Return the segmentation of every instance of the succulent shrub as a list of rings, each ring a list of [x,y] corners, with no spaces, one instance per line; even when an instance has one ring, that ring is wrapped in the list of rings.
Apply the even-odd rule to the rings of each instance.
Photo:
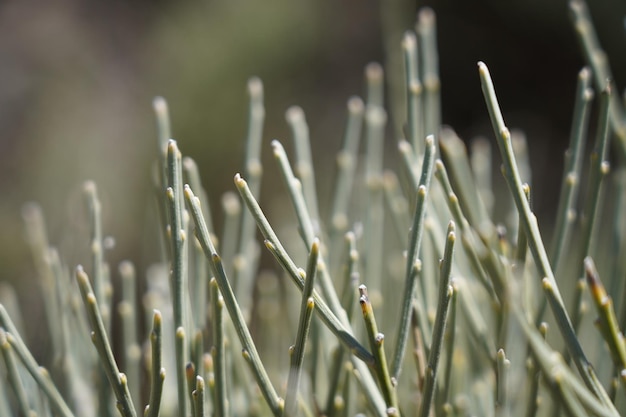
[[[387,113],[383,105],[384,70],[375,63],[366,68],[366,99],[349,98],[344,139],[338,152],[333,195],[327,215],[321,211],[304,110],[294,106],[286,112],[296,152],[291,159],[279,141],[270,142],[289,199],[280,203],[292,209],[298,224],[274,227],[280,220],[260,206],[264,110],[262,81],[254,77],[249,81],[249,125],[243,173],[234,176],[234,190],[223,198],[224,227],[214,228],[210,205],[194,160],[183,156],[172,134],[165,99],[154,99],[160,156],[153,169],[163,260],[140,279],[130,261],[123,262],[115,273],[107,266],[97,185],[86,181],[83,192],[90,221],[90,259],[71,270],[48,240],[42,211],[35,203],[25,206],[23,216],[44,299],[53,361],[41,368],[20,335],[20,312],[5,294],[0,309],[1,386],[0,416],[136,416],[323,415],[327,416],[368,415],[618,415],[625,409],[626,349],[621,331],[626,321],[623,255],[625,244],[623,156],[626,152],[626,114],[610,80],[610,69],[594,34],[584,2],[571,1],[570,12],[589,66],[580,71],[555,227],[549,239],[540,232],[532,207],[528,153],[522,135],[512,134],[505,124],[487,65],[478,62],[478,78],[492,124],[496,146],[484,139],[471,142],[471,152],[451,128],[441,126],[435,16],[430,9],[421,10],[415,31],[404,35],[405,92],[403,137],[397,143],[396,170],[384,169]],[[492,190],[491,165],[498,153],[509,194],[500,196]],[[596,132],[587,132],[594,94],[598,103]],[[273,256],[275,269],[259,268],[262,250]],[[119,276],[120,297],[114,297],[112,276]],[[494,213],[496,205],[510,209],[500,221]],[[609,146],[617,153],[615,167],[609,169]],[[594,139],[585,164],[586,137]]]

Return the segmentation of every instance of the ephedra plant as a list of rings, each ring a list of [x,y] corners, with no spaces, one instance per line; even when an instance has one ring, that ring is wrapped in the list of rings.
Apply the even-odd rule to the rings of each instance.
[[[405,69],[405,137],[398,140],[397,171],[385,170],[383,160],[387,115],[383,105],[383,71],[376,63],[366,69],[366,100],[349,98],[344,139],[337,156],[334,193],[327,216],[320,210],[307,124],[301,108],[288,109],[286,119],[292,130],[295,154],[291,159],[279,140],[270,143],[286,192],[298,225],[276,229],[277,218],[258,203],[261,189],[264,109],[262,81],[251,78],[248,138],[243,173],[234,175],[234,191],[223,199],[224,226],[216,229],[196,164],[171,139],[167,106],[162,97],[153,101],[158,123],[160,158],[155,166],[154,179],[164,259],[143,277],[136,276],[132,262],[123,262],[115,273],[105,261],[100,202],[95,183],[85,182],[84,195],[90,218],[89,267],[68,267],[48,240],[42,212],[34,203],[26,206],[23,214],[45,303],[53,361],[44,368],[32,356],[14,319],[20,312],[0,304],[0,340],[3,383],[0,390],[0,415],[39,416],[287,416],[539,415],[616,416],[626,408],[626,349],[621,331],[626,322],[624,292],[624,157],[626,153],[626,114],[610,80],[610,73],[583,2],[571,1],[570,12],[589,65],[579,73],[570,144],[566,152],[560,199],[551,236],[541,233],[532,210],[528,154],[522,138],[511,134],[500,111],[493,81],[485,63],[478,63],[478,78],[493,126],[494,142],[473,141],[470,153],[451,128],[441,126],[434,14],[431,10],[421,10],[415,32],[406,33],[403,42]],[[491,162],[500,160],[509,195],[496,195],[491,186]],[[260,251],[267,251],[274,257],[274,272],[259,271]],[[494,203],[512,206],[503,224],[494,220]],[[592,102],[598,102],[597,131],[587,132]],[[112,276],[119,276],[120,302],[113,306]],[[608,168],[608,148],[617,151],[616,166]],[[145,315],[149,332],[140,331],[140,315]],[[592,143],[590,156],[583,154],[588,135]],[[120,349],[114,354],[111,340],[118,337]],[[120,328],[114,328],[113,314],[120,315]],[[137,288],[147,288],[146,294],[138,297]]]

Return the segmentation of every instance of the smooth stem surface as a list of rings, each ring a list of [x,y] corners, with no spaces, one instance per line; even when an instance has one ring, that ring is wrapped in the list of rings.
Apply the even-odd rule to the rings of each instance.
[[[185,329],[185,309],[187,281],[187,270],[186,235],[183,216],[184,209],[182,198],[182,156],[174,140],[169,140],[167,148],[167,166],[168,186],[166,192],[166,196],[169,218],[169,231],[171,254],[172,297],[173,301],[174,329],[177,334],[180,329]],[[185,367],[187,362],[187,350],[184,344],[176,343],[176,370],[178,389],[179,413],[183,416],[187,414],[187,404]]]
[[[395,414],[399,416],[397,395],[388,370],[384,347],[384,335],[378,332],[378,329],[372,306],[368,296],[366,286],[362,285],[358,288],[360,296],[359,301],[361,307],[366,329],[370,342],[370,346],[376,359],[375,365],[374,365],[377,378],[387,405],[387,414],[393,409]]]
[[[308,257],[304,288],[303,289],[298,328],[295,343],[290,350],[291,355],[286,397],[285,398],[285,416],[297,416],[297,399],[302,371],[305,349],[311,324],[312,315],[315,303],[312,297],[319,255],[320,243],[318,239],[314,239]]]
[[[569,147],[565,154],[565,163],[556,221],[556,225],[551,247],[550,257],[554,271],[558,271],[563,254],[566,250],[569,237],[575,217],[575,205],[581,176],[582,160],[589,117],[593,95],[590,85],[591,71],[586,67],[579,72],[574,111],[571,130]]]
[[[153,318],[153,324],[150,336],[151,348],[151,381],[149,402],[144,411],[144,417],[158,417],[160,410],[162,393],[165,376],[165,370],[162,366],[162,316],[160,311],[154,309]]]
[[[417,415],[421,417],[425,417],[429,415],[431,406],[434,396],[439,363],[447,319],[448,313],[448,307],[454,291],[453,287],[450,284],[450,278],[453,259],[454,245],[456,239],[454,222],[449,222],[446,243],[444,251],[444,256],[441,262],[440,267],[439,298],[435,320],[433,327],[433,332],[427,367],[425,374],[424,388],[422,394],[422,398]]]
[[[233,290],[225,273],[220,257],[217,253],[211,240],[200,208],[199,201],[187,185],[185,191],[186,200],[196,227],[196,233],[211,267],[239,339],[243,347],[244,357],[250,365],[264,398],[275,416],[280,416],[282,412],[282,401],[278,396],[261,361],[243,315],[235,298]]]
[[[7,340],[26,368],[50,402],[51,408],[59,415],[63,417],[74,417],[74,415],[59,392],[56,386],[48,376],[47,370],[39,366],[21,338],[14,324],[10,318],[4,306],[0,303],[0,324],[6,331],[6,336]]]
[[[544,279],[543,286],[550,306],[555,317],[560,331],[579,371],[588,388],[604,403],[609,407],[614,408],[606,392],[599,382],[591,364],[587,358],[577,337],[557,286],[539,230],[536,219],[530,209],[529,203],[525,196],[515,161],[510,140],[510,134],[504,123],[495,93],[494,87],[486,65],[482,62],[478,63],[482,88],[504,165],[504,174],[517,207],[521,215],[521,219],[528,239],[528,244],[540,274]]]
[[[417,190],[417,201],[409,240],[405,279],[405,285],[403,294],[401,314],[398,327],[393,363],[391,371],[392,378],[398,380],[402,367],[407,342],[409,333],[411,312],[413,300],[417,285],[416,274],[411,273],[419,255],[419,251],[424,225],[424,221],[426,209],[426,200],[430,184],[435,156],[434,138],[430,135],[426,140],[425,152],[422,164],[422,172]]]
[[[13,389],[14,394],[17,401],[17,405],[20,415],[25,416],[31,416],[31,411],[27,395],[20,376],[15,359],[13,349],[8,341],[6,332],[0,327],[0,349],[4,361],[7,379],[9,384]]]
[[[92,340],[98,352],[105,373],[116,397],[121,414],[125,417],[136,417],[136,413],[128,388],[125,375],[119,372],[107,335],[100,311],[98,303],[92,289],[87,275],[79,265],[76,270],[76,276],[92,330]]]
[[[237,174],[235,177],[235,183],[244,201],[257,220],[257,224],[266,241],[266,246],[272,253],[287,272],[291,278],[301,291],[304,287],[304,281],[300,275],[298,269],[285,250],[275,233],[257,202],[247,186],[247,182]],[[315,310],[320,316],[327,326],[352,353],[368,364],[373,364],[374,359],[370,352],[360,344],[346,328],[343,321],[338,318],[318,294],[314,290],[313,295],[316,307]],[[345,310],[341,310],[345,316]]]
[[[211,355],[213,359],[214,385],[214,405],[216,415],[226,417],[229,415],[226,389],[227,385],[226,376],[226,361],[225,334],[223,314],[223,307],[224,301],[219,291],[219,287],[216,278],[212,278],[210,283],[211,295],[211,301],[213,314],[212,318],[213,336],[213,346],[211,350]]]

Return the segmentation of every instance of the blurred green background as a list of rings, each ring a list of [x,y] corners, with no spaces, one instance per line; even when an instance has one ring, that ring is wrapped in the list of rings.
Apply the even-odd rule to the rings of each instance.
[[[38,296],[32,281],[34,271],[24,239],[20,211],[25,201],[38,201],[46,212],[51,243],[59,246],[68,266],[87,261],[87,229],[80,184],[87,179],[96,180],[103,205],[105,235],[114,236],[117,245],[107,254],[114,272],[120,259],[133,259],[140,272],[158,256],[150,174],[152,161],[156,158],[156,129],[150,101],[157,95],[165,96],[170,106],[173,133],[183,152],[198,161],[219,227],[220,196],[232,188],[232,177],[242,166],[247,113],[246,80],[256,74],[265,82],[266,113],[263,203],[269,207],[280,204],[276,196],[282,186],[269,155],[269,140],[279,137],[290,151],[291,137],[284,119],[284,112],[292,104],[303,106],[309,123],[321,195],[328,196],[335,155],[343,133],[346,101],[350,95],[363,93],[363,68],[369,61],[390,62],[389,71],[401,77],[398,63],[401,34],[413,25],[418,7],[431,6],[437,13],[444,123],[452,125],[464,139],[491,133],[475,66],[480,59],[489,65],[509,126],[523,129],[528,136],[535,175],[534,202],[540,221],[547,221],[557,198],[564,149],[567,141],[577,73],[584,63],[567,16],[567,1],[522,0],[356,1],[206,1],[202,2],[61,0],[56,2],[25,0],[0,4],[0,229],[0,281],[12,282],[29,310]],[[596,0],[589,3],[603,46],[607,50],[620,92],[626,83],[625,29],[626,2],[622,0]],[[393,155],[396,134],[389,128],[389,154]]]

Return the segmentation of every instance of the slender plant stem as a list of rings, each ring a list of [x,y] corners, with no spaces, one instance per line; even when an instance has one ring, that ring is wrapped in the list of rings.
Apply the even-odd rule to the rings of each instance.
[[[401,371],[409,332],[411,312],[413,300],[417,285],[416,275],[412,273],[413,268],[418,257],[424,225],[424,221],[426,208],[426,200],[432,175],[432,171],[435,155],[434,137],[430,136],[426,139],[425,151],[422,166],[422,172],[417,190],[417,199],[409,243],[406,268],[405,285],[403,295],[401,314],[398,329],[391,373],[392,378],[397,381]]]
[[[435,320],[431,345],[429,353],[428,364],[425,375],[424,389],[422,394],[422,398],[417,415],[421,417],[427,417],[430,413],[430,408],[434,397],[435,389],[435,384],[438,370],[439,362],[448,313],[448,307],[454,291],[453,287],[450,284],[450,277],[453,259],[454,244],[456,237],[454,223],[450,222],[448,226],[446,245],[444,251],[444,256],[440,266],[439,299]]]
[[[47,370],[39,366],[21,338],[14,324],[10,318],[4,306],[0,303],[0,325],[5,329],[6,335],[6,339],[37,384],[47,397],[54,412],[63,417],[74,417],[74,415],[59,392],[56,386],[48,376]]]
[[[263,82],[259,78],[253,77],[248,80],[247,88],[249,99],[249,109],[244,172],[250,183],[250,187],[255,195],[260,195],[263,170],[261,159],[262,140],[265,115]],[[256,231],[254,218],[246,209],[241,212],[241,220],[240,233],[237,250],[237,255],[234,260],[233,279],[236,297],[243,305],[245,309],[250,309],[251,302],[250,298],[253,293],[254,278],[260,250],[255,235]],[[193,190],[196,189],[190,184]]]
[[[217,253],[211,240],[200,208],[199,201],[188,186],[185,186],[185,195],[187,203],[196,227],[196,233],[211,267],[213,273],[242,346],[244,358],[248,361],[262,393],[274,415],[278,416],[282,415],[283,401],[278,396],[261,361],[240,308],[235,298],[234,293],[223,267],[221,259]]]
[[[527,236],[530,249],[540,274],[544,278],[543,287],[560,331],[579,371],[586,385],[601,401],[614,410],[613,406],[606,392],[599,382],[591,364],[587,358],[577,337],[557,286],[538,227],[536,218],[531,211],[523,190],[510,142],[510,134],[504,123],[495,93],[494,87],[486,65],[481,62],[479,68],[482,88],[504,165],[504,174],[519,211],[522,215],[521,219]]]
[[[295,343],[290,349],[290,365],[285,402],[285,416],[297,416],[297,399],[305,350],[306,345],[315,303],[312,297],[317,266],[319,257],[320,243],[318,239],[314,239],[309,254],[307,265],[305,283],[302,294],[302,298],[299,322]]]
[[[423,139],[426,135],[425,134],[423,102],[423,87],[419,77],[419,56],[417,48],[417,38],[414,32],[407,31],[404,36],[402,43],[405,67],[405,75],[406,97],[407,102],[406,107],[407,113],[406,117],[408,130],[407,139],[419,155],[423,152]]]
[[[204,380],[201,376],[197,376],[196,379],[195,390],[193,390],[192,395],[194,407],[193,406],[194,412],[194,417],[205,417],[204,403],[205,391],[205,385]]]
[[[366,257],[365,280],[371,288],[382,288],[381,280],[383,264],[384,209],[383,180],[384,134],[387,118],[386,112],[382,108],[372,107],[367,110],[365,118],[366,124],[366,157],[365,170],[366,192],[365,202],[366,206],[365,233],[366,249],[365,247]]]
[[[227,385],[226,378],[226,352],[223,313],[223,307],[224,301],[219,291],[219,287],[216,278],[212,278],[210,283],[211,293],[211,301],[213,314],[212,316],[213,338],[213,346],[211,351],[214,376],[214,391],[215,411],[216,415],[227,417],[229,413],[226,389]]]
[[[13,350],[7,339],[7,333],[0,327],[0,349],[4,361],[6,372],[6,376],[9,384],[13,389],[13,391],[17,400],[17,404],[20,415],[25,417],[31,415],[31,409],[26,392],[19,373],[15,359]]]
[[[151,381],[149,402],[144,411],[144,417],[158,417],[160,410],[162,393],[165,376],[165,370],[162,366],[162,316],[160,311],[154,309],[153,316],[153,324],[150,336],[151,346],[151,370],[150,368]]]
[[[418,21],[416,26],[416,30],[419,36],[422,56],[422,81],[424,85],[425,92],[424,103],[424,113],[425,135],[433,135],[438,139],[441,122],[441,108],[440,89],[439,68],[436,35],[436,20],[434,11],[431,8],[425,7],[418,12]]]
[[[349,227],[348,209],[356,172],[358,157],[358,153],[364,116],[364,105],[361,98],[354,96],[349,99],[347,104],[348,112],[348,119],[344,136],[342,148],[337,155],[337,179],[335,183],[335,188],[332,207],[330,223],[333,231],[333,237],[340,239]]]
[[[366,100],[366,109],[373,107],[378,107],[382,108],[384,105],[384,71],[382,66],[376,62],[371,62],[366,66],[365,71],[366,89],[367,93]]]
[[[559,271],[562,255],[567,249],[568,240],[575,218],[575,205],[581,176],[582,160],[589,117],[593,92],[590,87],[591,71],[586,67],[579,72],[574,111],[571,130],[569,147],[565,154],[565,163],[556,220],[556,225],[551,247],[550,258],[554,271]]]
[[[573,25],[582,47],[587,63],[592,69],[596,91],[604,90],[607,80],[615,79],[612,75],[607,56],[605,52],[601,47],[594,29],[589,11],[584,0],[571,0],[569,3],[570,14]],[[612,128],[618,139],[618,149],[623,161],[626,157],[626,125],[624,117],[625,114],[624,107],[619,99],[619,95],[615,94],[610,99],[610,120]]]
[[[185,333],[185,315],[187,279],[187,241],[184,220],[184,208],[182,198],[182,156],[174,140],[169,140],[167,148],[167,161],[168,187],[166,191],[169,219],[169,232],[171,252],[171,263],[172,291],[175,337],[181,329]],[[182,343],[176,343],[176,370],[178,389],[179,413],[182,417],[187,415],[187,397],[185,368],[187,363],[187,352],[186,345]]]
[[[302,188],[302,194],[316,234],[320,234],[320,221],[314,170],[311,153],[309,130],[302,107],[292,106],[286,111],[286,118],[292,130],[296,154],[295,170],[301,182]]]
[[[244,201],[256,219],[258,226],[266,240],[266,246],[274,255],[301,291],[304,286],[304,281],[300,275],[297,268],[285,250],[266,218],[256,200],[250,191],[245,180],[243,180],[239,175],[235,175],[235,183]],[[346,330],[345,321],[339,319],[318,294],[314,291],[313,296],[316,306],[315,310],[333,333],[337,336],[352,353],[368,364],[373,364],[373,356]],[[345,316],[345,310],[341,310]]]
[[[368,296],[366,286],[362,285],[359,288],[360,297],[359,300],[364,318],[366,330],[370,341],[370,346],[376,359],[375,366],[375,371],[386,402],[388,415],[392,412],[399,416],[397,394],[389,373],[383,344],[384,340],[384,335],[378,332],[378,329],[372,306]]]
[[[607,293],[605,288],[601,281],[594,263],[591,257],[586,257],[584,263],[587,282],[599,316],[597,324],[601,334],[608,346],[616,369],[616,374],[620,375],[626,368],[626,347],[623,335],[619,327],[612,300]]]
[[[117,400],[117,404],[121,414],[125,417],[136,417],[136,412],[129,391],[125,374],[120,373],[115,361],[102,318],[97,300],[93,291],[87,275],[79,265],[76,270],[76,276],[92,330],[92,339],[100,357],[102,365]]]
[[[503,349],[499,349],[496,356],[497,385],[496,388],[496,416],[502,417],[510,415],[509,414],[508,389],[507,388],[510,370],[510,360],[506,358],[506,355]]]
[[[137,310],[136,299],[136,279],[134,265],[129,261],[123,261],[119,266],[119,270],[122,281],[122,296],[123,300],[118,304],[118,310],[122,323],[122,329],[124,344],[124,363],[128,377],[130,393],[133,397],[138,398],[140,394],[141,372],[140,365],[141,355],[141,351],[137,337],[138,333],[137,328],[137,319],[136,314]]]

